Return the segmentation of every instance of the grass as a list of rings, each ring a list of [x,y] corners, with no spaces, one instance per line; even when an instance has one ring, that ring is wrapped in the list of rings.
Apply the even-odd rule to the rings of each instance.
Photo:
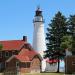
[[[27,75],[64,75],[64,73],[39,73],[37,74],[24,74]]]
[[[23,74],[24,75],[71,75],[73,74],[69,74],[59,73],[38,73],[37,74],[35,73],[30,74],[30,73],[25,74],[27,73]],[[0,75],[4,75],[5,74],[1,74],[0,72]],[[74,73],[73,75],[75,75]]]

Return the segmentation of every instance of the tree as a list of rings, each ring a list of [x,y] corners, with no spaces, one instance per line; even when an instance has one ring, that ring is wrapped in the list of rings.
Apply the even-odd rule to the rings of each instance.
[[[68,25],[70,35],[72,36],[72,48],[71,48],[75,56],[75,15],[70,15],[69,22],[68,20],[69,27]]]
[[[47,56],[50,60],[55,59],[59,60],[58,61],[58,67],[57,72],[59,72],[59,69],[60,59],[62,59],[63,55],[64,57],[63,51],[62,51],[60,46],[61,42],[61,38],[65,35],[66,35],[67,31],[66,24],[67,26],[67,22],[65,16],[63,16],[61,12],[56,12],[58,13],[54,15],[56,16],[52,19],[54,20],[51,20],[51,23],[50,23],[48,28],[47,29],[46,37],[47,43],[46,42],[47,48],[47,50],[45,52],[45,56],[43,57],[47,58]]]
[[[3,46],[4,45],[0,44],[0,50],[2,50]]]
[[[60,45],[63,50],[67,49],[70,50],[71,50],[72,46],[72,36],[66,35],[67,36],[63,36],[62,39],[61,45]]]

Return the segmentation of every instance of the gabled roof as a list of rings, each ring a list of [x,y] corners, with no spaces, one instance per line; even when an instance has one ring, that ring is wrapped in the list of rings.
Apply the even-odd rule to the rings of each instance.
[[[22,49],[18,55],[13,56],[9,58],[6,62],[9,62],[14,58],[18,59],[20,62],[31,62],[33,58],[37,55],[39,54],[33,50],[23,49]],[[40,58],[39,57],[39,59],[40,59]]]
[[[8,51],[13,50],[20,50],[22,47],[26,42],[22,40],[10,40],[6,41],[0,41],[0,43],[2,46],[2,50],[10,50]]]
[[[36,54],[37,56],[37,54],[34,50],[22,49],[18,55],[15,57],[21,61],[31,61]]]

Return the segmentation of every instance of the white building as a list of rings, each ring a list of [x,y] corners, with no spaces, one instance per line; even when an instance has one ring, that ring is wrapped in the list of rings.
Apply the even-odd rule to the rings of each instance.
[[[33,19],[34,26],[33,39],[33,47],[41,56],[43,58],[44,53],[43,53],[46,49],[45,37],[44,28],[44,22],[42,12],[39,7],[38,9],[37,7],[36,13],[35,11],[34,21]],[[42,62],[42,71],[45,71],[46,65],[46,60],[43,59]]]

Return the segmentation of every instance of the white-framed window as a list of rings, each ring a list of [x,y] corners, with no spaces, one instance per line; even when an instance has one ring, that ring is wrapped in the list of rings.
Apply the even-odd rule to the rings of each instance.
[[[16,62],[16,68],[20,67],[19,66],[19,62]]]
[[[5,53],[5,57],[9,57],[9,52],[7,50]]]

